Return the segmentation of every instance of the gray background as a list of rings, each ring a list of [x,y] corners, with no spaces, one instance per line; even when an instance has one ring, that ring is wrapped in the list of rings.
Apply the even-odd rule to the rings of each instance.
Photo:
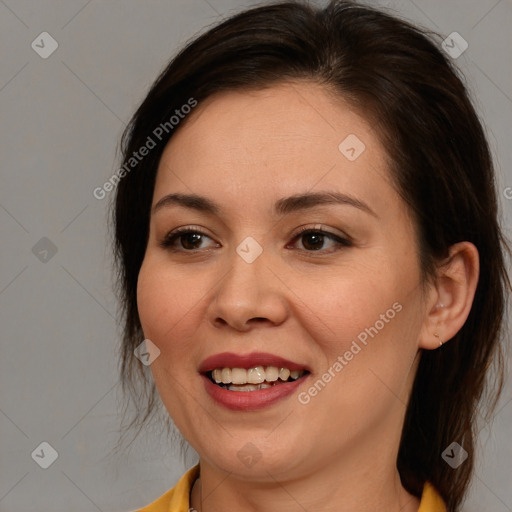
[[[157,74],[180,45],[208,25],[254,2],[231,0],[102,1],[96,0],[0,0],[0,43],[2,60],[0,69],[1,159],[0,223],[2,246],[0,285],[1,345],[0,374],[0,512],[129,511],[150,503],[173,485],[182,473],[195,462],[194,453],[183,463],[177,448],[150,429],[130,449],[116,458],[107,457],[117,439],[120,417],[120,393],[117,370],[119,335],[112,284],[109,232],[106,225],[108,197],[100,202],[91,195],[94,188],[102,185],[117,168],[116,146],[123,128]],[[379,2],[407,18],[447,35],[456,30],[469,42],[469,49],[456,61],[465,72],[486,126],[497,163],[498,181],[506,231],[510,237],[512,206],[511,135],[512,131],[512,0],[392,0]],[[479,435],[478,466],[465,512],[512,511],[512,388],[509,380],[492,425],[486,425]],[[58,451],[58,459],[47,469],[40,468],[30,455],[45,440]],[[48,59],[42,59],[30,45],[45,30],[60,45]]]

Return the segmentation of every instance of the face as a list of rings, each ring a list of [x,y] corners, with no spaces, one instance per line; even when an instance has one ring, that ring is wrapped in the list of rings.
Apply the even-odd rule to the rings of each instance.
[[[362,460],[385,456],[386,446],[397,449],[408,395],[416,368],[420,333],[424,319],[415,230],[405,205],[391,184],[387,156],[369,122],[319,85],[291,82],[256,92],[232,92],[219,94],[198,105],[165,149],[159,165],[154,192],[148,244],[138,281],[138,307],[144,334],[161,352],[150,366],[159,392],[173,421],[204,461],[220,470],[255,479],[301,476],[338,463],[358,468]],[[172,200],[171,194],[199,195],[208,202]],[[265,379],[263,386],[234,384]],[[222,387],[211,380],[226,381]]]

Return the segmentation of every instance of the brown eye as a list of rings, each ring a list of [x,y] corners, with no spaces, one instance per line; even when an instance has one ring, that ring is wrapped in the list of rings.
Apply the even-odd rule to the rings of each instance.
[[[301,239],[305,251],[310,252],[325,250],[322,252],[330,252],[334,251],[341,246],[348,247],[353,244],[348,240],[332,233],[317,229],[306,229],[301,230],[295,237],[294,240]],[[324,246],[326,239],[332,241],[332,246],[326,250]]]
[[[303,245],[306,249],[317,250],[321,249],[323,245],[324,241],[324,235],[319,233],[308,233],[302,235]]]
[[[181,246],[186,249],[198,249],[197,244],[201,242],[201,238],[203,235],[198,233],[194,233],[190,232],[192,233],[188,233],[180,235],[181,241]]]
[[[174,251],[193,252],[201,249],[200,245],[204,238],[210,238],[208,235],[196,229],[182,228],[168,234],[160,244],[161,247]],[[179,246],[177,246],[177,241],[180,240]]]
[[[302,239],[303,251],[310,252],[315,252],[322,251],[322,253],[335,251],[340,247],[348,247],[352,245],[350,240],[322,230],[309,228],[311,229],[304,229],[295,236],[294,240]],[[181,228],[168,234],[159,245],[164,248],[176,252],[197,252],[202,249],[201,242],[205,239],[211,239],[208,235],[196,229],[185,228]],[[331,241],[332,247],[324,248],[326,241]],[[220,245],[216,244],[217,248]]]

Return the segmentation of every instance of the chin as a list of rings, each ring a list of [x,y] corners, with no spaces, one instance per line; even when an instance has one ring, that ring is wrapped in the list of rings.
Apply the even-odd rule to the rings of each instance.
[[[219,443],[216,439],[202,440],[195,448],[201,459],[218,470],[227,474],[231,474],[242,480],[267,482],[282,476],[288,477],[300,473],[301,463],[297,456],[299,447],[304,448],[303,443],[291,443],[283,444],[280,440],[273,443],[265,439],[264,435],[256,437],[249,434],[245,435],[240,434],[235,438],[227,436]]]

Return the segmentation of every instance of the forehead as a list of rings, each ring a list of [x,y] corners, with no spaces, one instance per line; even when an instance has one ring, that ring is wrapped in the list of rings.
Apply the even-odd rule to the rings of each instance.
[[[207,196],[222,191],[226,200],[244,193],[252,194],[253,201],[265,201],[270,195],[279,197],[299,192],[330,189],[339,193],[366,194],[366,201],[382,203],[393,190],[382,190],[389,180],[387,155],[368,122],[341,99],[317,84],[301,82],[280,84],[261,90],[224,92],[210,97],[195,108],[167,145],[160,161],[155,188],[155,202],[164,194],[174,191],[191,192]],[[252,206],[246,203],[245,208]]]
[[[308,82],[291,82],[275,85],[264,89],[245,91],[226,91],[209,97],[194,109],[171,140],[168,149],[171,153],[174,145],[182,146],[193,145],[196,150],[208,150],[220,153],[229,150],[232,154],[242,149],[251,154],[255,160],[270,154],[274,157],[285,156],[288,160],[296,155],[298,161],[303,153],[316,149],[312,156],[327,149],[334,155],[339,156],[338,144],[348,135],[353,134],[365,141],[367,147],[374,146],[377,141],[376,136],[364,118],[348,105],[340,95],[336,97],[327,89],[317,84]]]

